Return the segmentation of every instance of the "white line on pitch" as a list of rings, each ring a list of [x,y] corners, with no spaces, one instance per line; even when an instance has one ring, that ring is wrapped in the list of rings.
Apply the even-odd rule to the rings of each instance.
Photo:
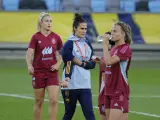
[[[28,99],[32,99],[32,100],[35,98],[27,96],[26,96],[15,94],[14,94],[0,93],[0,96],[4,96],[11,97],[19,98]],[[130,113],[141,115],[153,117],[158,118],[160,118],[160,115],[158,115],[147,113],[134,111],[130,111]],[[97,106],[93,106],[93,108],[97,109],[98,107]],[[62,101],[57,102],[63,104],[63,101]],[[46,101],[48,101],[48,99],[43,100]],[[80,104],[77,104],[77,106],[80,106]]]
[[[131,98],[155,98],[159,99],[160,97],[159,95],[132,95]],[[31,94],[19,94],[17,95],[28,96],[34,96]],[[92,97],[98,97],[98,95],[94,94],[93,93]],[[59,96],[62,96],[60,93]],[[47,96],[48,95],[44,96],[47,97]]]
[[[145,95],[147,96],[141,95],[132,95],[131,98],[160,98],[160,96],[156,95]],[[96,97],[99,95],[94,94],[91,96]]]

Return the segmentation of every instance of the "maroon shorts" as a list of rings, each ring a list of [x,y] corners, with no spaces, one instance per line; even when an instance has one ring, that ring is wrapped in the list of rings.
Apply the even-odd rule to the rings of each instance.
[[[98,108],[99,106],[99,110],[100,114],[105,116],[105,105],[99,105]]]
[[[37,89],[40,88],[44,88],[48,86],[53,85],[59,86],[59,81],[58,72],[39,72],[35,73],[32,77],[32,84],[33,88]]]
[[[129,102],[128,98],[124,97],[126,96],[120,95],[118,96],[105,96],[105,101],[104,99],[105,103],[105,108],[108,109],[119,109],[123,111],[123,113],[128,113],[129,111]]]
[[[98,97],[98,105],[100,114],[105,116],[105,112],[104,99],[105,98],[104,93],[104,88],[100,93]]]

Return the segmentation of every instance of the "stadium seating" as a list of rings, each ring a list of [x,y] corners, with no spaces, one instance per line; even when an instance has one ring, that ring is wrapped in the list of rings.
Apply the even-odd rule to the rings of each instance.
[[[136,4],[135,0],[121,0],[120,3],[120,9],[125,12],[135,12],[136,6],[135,2]]]
[[[76,9],[76,7],[73,0],[61,0],[61,5],[62,11],[71,12],[75,11]]]
[[[49,11],[59,11],[60,7],[60,0],[45,0],[47,7]]]
[[[79,12],[84,12],[82,13],[87,12],[92,12],[91,5],[91,0],[79,0],[77,4],[77,5]]]
[[[109,8],[107,10],[107,5],[109,6],[110,3],[108,2],[107,4],[107,0],[43,0],[41,1],[45,1],[48,9],[50,11],[65,11],[72,12],[78,10],[81,12],[106,12]],[[138,0],[120,0],[120,10],[126,12],[135,12],[136,10],[136,1]],[[3,0],[3,6],[4,10],[9,11],[17,11],[19,6],[19,1],[22,1],[20,0]],[[150,12],[152,12],[156,13],[160,12],[160,0],[149,0],[148,3],[148,7]],[[112,6],[109,7],[113,8]],[[113,0],[112,2],[114,2]]]
[[[9,11],[17,11],[19,6],[19,0],[3,0],[3,6],[4,10]]]
[[[49,11],[55,11],[56,7],[55,8],[56,5],[55,4],[56,0],[45,0],[47,7]]]
[[[149,1],[148,7],[149,7],[150,12],[156,12],[154,13],[160,12],[160,1],[158,0],[154,0],[156,1]]]
[[[92,0],[91,3],[92,11],[95,12],[105,12],[106,10],[106,0]]]

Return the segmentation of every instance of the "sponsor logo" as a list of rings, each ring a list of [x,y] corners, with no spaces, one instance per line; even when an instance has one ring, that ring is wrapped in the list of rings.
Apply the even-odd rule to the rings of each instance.
[[[118,106],[118,103],[115,103],[114,106]]]
[[[56,44],[56,40],[54,38],[51,40],[53,44]]]
[[[51,57],[47,58],[42,58],[42,60],[53,60],[53,58]]]
[[[38,41],[38,43],[41,43],[41,41]]]
[[[43,57],[45,55],[52,54],[53,50],[52,52],[52,47],[45,47],[42,51]]]

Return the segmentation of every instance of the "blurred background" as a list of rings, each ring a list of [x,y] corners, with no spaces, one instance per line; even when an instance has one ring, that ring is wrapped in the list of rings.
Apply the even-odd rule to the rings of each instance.
[[[160,120],[160,110],[159,112],[160,104],[159,102],[160,98],[160,24],[160,0],[0,0],[0,73],[0,120],[32,120],[33,94],[33,90],[31,84],[31,77],[27,73],[27,67],[25,61],[25,55],[27,47],[31,37],[36,31],[36,27],[38,20],[39,14],[44,11],[50,13],[53,19],[53,25],[52,30],[60,35],[64,43],[72,31],[72,24],[75,13],[81,13],[83,17],[88,23],[87,38],[92,44],[96,55],[101,56],[103,55],[102,48],[102,43],[98,43],[96,40],[97,36],[102,35],[107,31],[111,30],[112,24],[116,21],[122,21],[130,25],[132,29],[132,36],[133,40],[131,46],[133,53],[131,68],[129,72],[129,80],[131,89],[130,108],[129,120]],[[93,101],[96,119],[99,120],[99,115],[97,107],[98,91],[99,64],[92,72]],[[84,120],[83,114],[80,107],[78,107],[73,119],[74,120]],[[63,104],[59,104],[58,120],[62,119],[64,108]],[[44,105],[44,112],[43,119],[47,119],[47,102]],[[62,99],[60,94],[59,99],[59,103],[62,103]],[[61,78],[62,65],[59,73]],[[45,100],[47,101],[47,95]]]

